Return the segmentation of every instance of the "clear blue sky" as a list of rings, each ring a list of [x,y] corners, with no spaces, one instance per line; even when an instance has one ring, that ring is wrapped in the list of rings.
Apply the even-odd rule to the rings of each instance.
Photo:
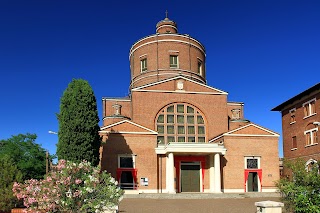
[[[34,133],[38,135],[37,142],[52,153],[56,152],[57,135],[49,134],[48,130],[59,131],[56,115],[59,111],[60,98],[72,78],[81,78],[87,80],[93,88],[97,101],[100,119],[102,119],[101,102],[102,97],[127,96],[130,77],[128,55],[131,45],[140,38],[155,33],[155,24],[166,16],[164,11],[168,10],[170,18],[178,24],[179,33],[188,34],[200,41],[206,47],[207,59],[206,63],[208,85],[229,92],[228,101],[245,102],[245,117],[253,122],[282,134],[280,112],[271,112],[272,108],[319,82],[320,72],[320,0],[297,1],[293,0],[237,0],[187,1],[183,0],[171,1],[140,1],[66,0],[0,0],[0,99],[0,139],[5,139],[20,133]],[[279,142],[280,156],[282,156],[282,136]]]

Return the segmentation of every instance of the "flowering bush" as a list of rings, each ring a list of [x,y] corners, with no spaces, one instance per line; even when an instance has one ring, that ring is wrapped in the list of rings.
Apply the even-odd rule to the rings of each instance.
[[[39,181],[31,179],[22,184],[14,183],[13,188],[14,195],[19,199],[23,199],[25,207],[27,207],[26,212],[92,212],[99,213],[111,209],[119,204],[122,198],[124,192],[117,185],[117,181],[113,178],[106,171],[100,172],[100,168],[91,166],[91,164],[85,161],[78,163],[73,163],[69,161],[60,160],[55,171],[53,171],[46,176],[45,179]]]

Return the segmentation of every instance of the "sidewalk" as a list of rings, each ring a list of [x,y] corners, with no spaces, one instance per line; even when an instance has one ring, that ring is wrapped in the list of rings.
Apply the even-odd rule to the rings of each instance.
[[[243,213],[253,213],[257,212],[255,202],[268,200],[280,202],[280,197],[278,193],[249,193],[235,194],[224,193],[220,194],[186,193],[188,194],[180,193],[175,195],[167,194],[147,194],[129,195],[125,195],[119,206],[119,212],[126,213],[172,213],[170,212],[179,213]]]

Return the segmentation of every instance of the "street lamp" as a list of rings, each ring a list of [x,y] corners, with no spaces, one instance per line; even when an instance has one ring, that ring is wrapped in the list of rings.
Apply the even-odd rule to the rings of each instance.
[[[49,154],[47,150],[46,153],[46,174],[48,174],[49,168],[49,164],[48,166],[49,162],[48,164],[49,160]],[[53,134],[57,135],[58,133],[54,131],[49,130],[48,132],[49,134]],[[50,161],[50,169],[52,167],[52,163]]]

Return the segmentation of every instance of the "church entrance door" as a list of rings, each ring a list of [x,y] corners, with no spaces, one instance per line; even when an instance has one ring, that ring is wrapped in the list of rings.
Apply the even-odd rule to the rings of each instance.
[[[181,162],[181,175],[180,179],[181,187],[181,192],[200,192],[200,170],[201,172],[200,166],[200,162]]]
[[[259,188],[258,187],[258,173],[256,172],[249,172],[248,177],[247,184],[248,192],[258,192]]]

